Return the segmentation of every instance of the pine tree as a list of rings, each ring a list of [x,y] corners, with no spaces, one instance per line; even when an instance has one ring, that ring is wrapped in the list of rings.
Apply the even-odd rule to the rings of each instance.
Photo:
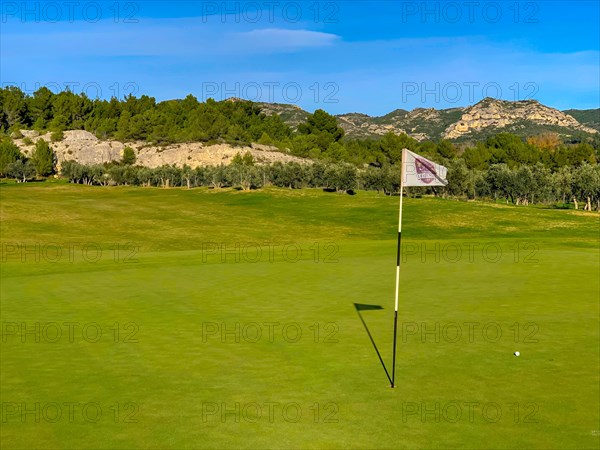
[[[45,140],[39,139],[36,144],[36,147],[33,153],[32,159],[36,172],[38,176],[46,176],[51,175],[54,171],[54,152]]]

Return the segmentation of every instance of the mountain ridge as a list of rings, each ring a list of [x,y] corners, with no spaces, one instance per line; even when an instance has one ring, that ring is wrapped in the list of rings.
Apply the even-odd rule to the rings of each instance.
[[[429,108],[416,108],[412,110],[396,109],[382,116],[371,116],[358,112],[339,114],[335,116],[349,138],[358,139],[378,138],[389,132],[404,133],[420,141],[446,139],[457,141],[478,140],[500,132],[509,132],[525,137],[546,132],[554,132],[565,137],[597,135],[600,131],[600,108],[584,110],[571,109],[563,111],[544,105],[536,100],[507,101],[490,98],[485,98],[471,106],[441,109]],[[257,103],[266,114],[278,114],[282,120],[295,129],[299,123],[305,121],[309,113],[296,105],[276,103]]]

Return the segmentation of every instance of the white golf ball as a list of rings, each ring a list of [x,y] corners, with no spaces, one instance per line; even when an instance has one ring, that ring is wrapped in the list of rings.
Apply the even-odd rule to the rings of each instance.
[[[518,351],[514,352],[514,355],[518,357],[519,355],[520,357],[520,353],[521,352]]]

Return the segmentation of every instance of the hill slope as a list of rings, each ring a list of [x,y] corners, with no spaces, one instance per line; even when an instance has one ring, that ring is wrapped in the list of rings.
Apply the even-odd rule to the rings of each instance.
[[[524,137],[547,132],[555,132],[565,138],[597,136],[600,131],[600,109],[559,111],[532,100],[513,102],[487,98],[472,106],[439,110],[419,108],[409,111],[398,109],[378,118],[359,113],[349,113],[336,116],[348,139],[378,139],[390,131],[397,134],[404,133],[420,141],[427,140],[449,139],[457,142],[466,141],[475,142],[501,132],[510,132]],[[166,164],[179,166],[188,165],[192,167],[225,164],[229,164],[236,154],[250,152],[258,163],[286,162],[303,160],[282,152],[277,147],[255,144],[244,147],[236,147],[226,144],[207,145],[200,142],[189,142],[164,145],[153,145],[145,141],[121,142],[113,139],[101,140],[91,133],[83,130],[66,131],[64,140],[51,143],[57,155],[58,168],[65,160],[73,160],[83,164],[100,164],[120,159],[125,145],[134,149],[138,164],[150,167],[157,167]],[[267,115],[278,114],[293,130],[307,120],[309,113],[295,105],[271,103],[258,103],[259,108]],[[34,148],[33,142],[41,136],[36,130],[22,130],[23,137],[14,140],[24,154],[30,156]],[[40,137],[50,142],[50,133],[45,133]]]
[[[535,100],[507,101],[487,98],[470,107],[437,110],[433,108],[419,108],[409,111],[398,109],[383,116],[373,117],[360,113],[349,113],[336,116],[347,137],[360,139],[380,137],[388,132],[405,133],[418,140],[434,139],[467,140],[476,140],[501,132],[509,132],[525,136],[551,131],[568,137],[579,134],[594,135],[600,131],[600,110],[570,110],[563,112],[544,105]],[[266,114],[278,114],[287,123],[294,128],[305,119],[308,113],[294,105],[260,103],[261,107]]]
[[[580,123],[596,130],[600,131],[600,108],[596,108],[598,109],[578,110],[572,109],[563,111],[564,113],[569,115],[573,117]]]

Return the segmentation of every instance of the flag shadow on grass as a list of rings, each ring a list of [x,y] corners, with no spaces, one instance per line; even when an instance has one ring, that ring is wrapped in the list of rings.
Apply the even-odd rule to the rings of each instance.
[[[354,306],[361,321],[374,348],[381,364],[383,368],[390,383],[392,382],[391,378],[383,360],[374,340],[362,315],[361,311],[376,310],[382,310],[384,307],[377,305],[373,305],[354,303]]]

